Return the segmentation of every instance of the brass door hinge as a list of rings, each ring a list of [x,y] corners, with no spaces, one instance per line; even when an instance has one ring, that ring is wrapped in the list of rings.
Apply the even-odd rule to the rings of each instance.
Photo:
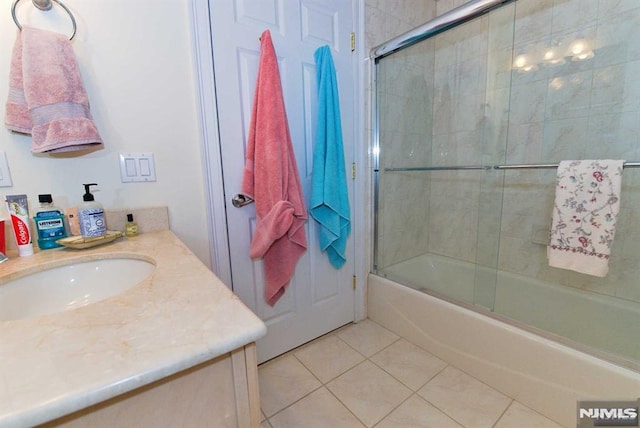
[[[351,50],[352,52],[355,51],[356,45],[356,36],[354,32],[352,32],[351,35]]]
[[[352,179],[354,179],[355,181],[356,175],[356,162],[352,163],[351,174]]]
[[[357,279],[355,275],[353,275],[352,280],[352,286],[353,290],[356,290],[357,283]]]

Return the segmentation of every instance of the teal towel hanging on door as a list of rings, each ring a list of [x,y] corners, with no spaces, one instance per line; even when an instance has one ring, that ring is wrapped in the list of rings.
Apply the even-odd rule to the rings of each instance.
[[[346,178],[338,90],[335,69],[330,48],[326,45],[315,50],[315,55],[318,96],[318,108],[317,127],[314,145],[310,214],[319,224],[319,242],[322,251],[326,251],[330,263],[338,270],[346,263],[346,251],[347,239],[351,231],[350,218],[350,211]]]

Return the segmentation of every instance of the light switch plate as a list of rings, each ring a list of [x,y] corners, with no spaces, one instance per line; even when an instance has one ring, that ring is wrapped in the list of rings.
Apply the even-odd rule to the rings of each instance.
[[[12,181],[8,164],[6,154],[5,152],[0,152],[0,187],[12,187]]]
[[[120,153],[120,162],[121,180],[123,183],[132,182],[151,182],[156,181],[156,175],[154,158],[153,153]]]

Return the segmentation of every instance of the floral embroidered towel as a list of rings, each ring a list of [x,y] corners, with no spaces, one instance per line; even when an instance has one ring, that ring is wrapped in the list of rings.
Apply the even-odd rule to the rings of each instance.
[[[624,160],[574,160],[560,162],[558,167],[556,191],[548,249],[549,266],[567,269],[603,278],[608,273],[608,265],[620,204],[621,179]]]

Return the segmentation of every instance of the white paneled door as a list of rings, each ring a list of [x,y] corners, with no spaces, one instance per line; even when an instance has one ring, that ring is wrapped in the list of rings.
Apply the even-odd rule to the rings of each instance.
[[[267,335],[257,343],[260,363],[354,320],[354,292],[352,282],[354,271],[354,256],[353,235],[349,239],[347,250],[348,262],[339,270],[334,269],[319,248],[317,224],[310,216],[306,226],[308,250],[298,263],[295,275],[283,297],[271,308],[264,299],[264,275],[262,262],[249,259],[249,250],[255,219],[255,210],[252,204],[237,209],[230,203],[233,196],[241,192],[242,174],[260,51],[259,35],[269,28],[278,59],[287,115],[302,186],[308,206],[310,192],[317,103],[314,51],[322,45],[330,45],[336,68],[340,95],[346,168],[350,172],[354,155],[356,62],[358,57],[351,49],[351,35],[355,27],[355,0],[210,0],[211,26],[219,128],[226,204],[233,290],[267,325]],[[353,220],[354,185],[348,176],[349,196]]]

